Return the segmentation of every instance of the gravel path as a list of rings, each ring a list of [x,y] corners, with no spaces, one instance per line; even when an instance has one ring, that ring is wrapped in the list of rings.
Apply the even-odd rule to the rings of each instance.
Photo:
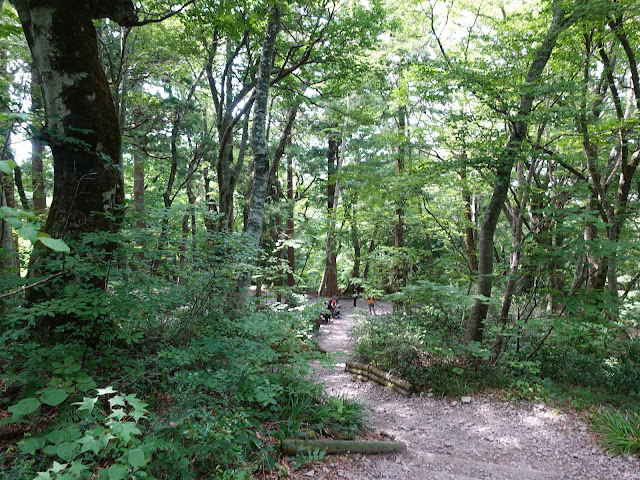
[[[371,456],[349,455],[328,458],[324,461],[309,465],[295,473],[293,478],[368,480],[374,479],[495,480],[539,480],[562,479],[598,480],[623,480],[640,479],[640,460],[630,457],[611,457],[599,448],[585,421],[578,413],[558,411],[543,404],[527,402],[506,402],[489,394],[475,395],[468,404],[458,399],[438,399],[427,396],[403,397],[373,382],[361,382],[344,372],[344,362],[353,352],[349,332],[351,326],[363,316],[350,306],[344,306],[341,318],[321,327],[319,342],[324,349],[335,354],[336,367],[332,369],[315,365],[315,374],[327,387],[328,393],[357,399],[367,406],[369,425],[372,431],[407,443],[407,453]],[[389,312],[389,305],[375,305],[378,313]],[[365,309],[364,302],[357,307]]]

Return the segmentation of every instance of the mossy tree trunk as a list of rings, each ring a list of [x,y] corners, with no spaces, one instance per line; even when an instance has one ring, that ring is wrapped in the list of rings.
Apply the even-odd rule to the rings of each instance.
[[[45,0],[34,2],[23,0],[12,0],[20,19],[33,59],[34,67],[41,86],[46,118],[45,137],[52,151],[54,167],[54,184],[53,199],[43,231],[54,237],[63,237],[72,245],[86,233],[97,232],[116,233],[120,226],[119,207],[123,202],[123,186],[118,167],[121,149],[121,135],[117,114],[106,78],[99,60],[96,32],[92,20],[106,16],[118,22],[131,25],[137,21],[131,0],[116,0],[100,2],[88,2],[81,0]],[[46,263],[51,251],[37,247],[31,261],[31,274],[46,274]],[[57,289],[50,287],[37,291],[29,291],[29,299],[33,301],[56,296]],[[104,289],[106,278],[96,275],[86,281],[94,287]],[[69,319],[57,318],[52,321],[53,326]],[[108,252],[111,247],[103,245],[101,252]]]
[[[268,106],[268,96],[275,49],[275,43],[280,29],[281,13],[279,5],[275,4],[269,7],[269,18],[262,47],[256,88],[251,145],[254,161],[254,167],[253,186],[251,192],[250,205],[245,232],[250,246],[258,250],[264,221],[264,208],[269,180],[270,171],[269,167],[270,161],[267,145],[266,130],[266,121]],[[248,287],[248,278],[243,278],[240,282],[241,287]]]

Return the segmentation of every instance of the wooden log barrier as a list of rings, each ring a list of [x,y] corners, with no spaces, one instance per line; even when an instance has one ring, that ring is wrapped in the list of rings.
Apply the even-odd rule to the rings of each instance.
[[[300,451],[306,451],[307,449],[324,451],[328,454],[359,453],[372,454],[402,452],[406,450],[406,446],[403,442],[391,441],[371,441],[349,440],[309,440],[283,439],[281,446],[281,451],[287,455],[294,455]]]
[[[351,373],[360,377],[364,376],[405,396],[410,396],[414,390],[412,385],[406,381],[393,376],[389,373],[381,370],[374,366],[358,362],[348,361],[345,366],[345,371]]]

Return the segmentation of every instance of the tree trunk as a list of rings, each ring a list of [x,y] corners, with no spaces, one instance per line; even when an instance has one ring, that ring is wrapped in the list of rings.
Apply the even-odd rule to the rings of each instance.
[[[534,98],[533,93],[527,92],[521,96],[517,117],[513,122],[511,134],[502,155],[502,161],[497,167],[495,184],[489,204],[481,225],[478,242],[478,279],[476,289],[477,298],[468,318],[465,334],[465,342],[475,341],[480,343],[483,338],[484,323],[488,310],[488,302],[491,296],[493,277],[494,236],[498,220],[508,192],[510,181],[511,171],[521,152],[522,143],[526,135],[527,125],[526,119],[530,115]],[[526,84],[531,88],[538,82],[556,44],[558,36],[568,23],[565,19],[565,13],[563,7],[555,4],[553,11],[553,18],[545,39],[539,48],[529,68],[526,79]]]
[[[266,124],[269,88],[276,40],[280,27],[281,11],[278,4],[269,6],[269,18],[262,47],[256,89],[251,144],[254,161],[254,174],[252,191],[246,231],[249,246],[257,250],[259,246],[264,220],[264,209],[269,179],[269,158],[266,135]],[[248,286],[248,276],[243,282]]]
[[[466,170],[461,170],[459,174],[464,183],[462,188],[463,213],[465,221],[465,237],[464,246],[467,256],[468,266],[471,279],[477,273],[478,267],[478,262],[476,250],[476,228],[477,226],[473,209],[471,193],[469,192],[469,188],[465,181],[467,177]]]
[[[142,230],[146,228],[145,213],[146,215],[145,184],[145,161],[140,155],[140,153],[136,151],[133,155],[134,167],[134,179],[133,192],[134,200],[135,226],[136,230]]]
[[[406,279],[407,271],[402,250],[405,245],[404,236],[404,210],[403,208],[405,201],[404,197],[405,193],[401,191],[401,197],[396,206],[396,219],[394,241],[394,246],[397,250],[396,264],[394,268],[394,290],[398,291],[406,285]],[[404,173],[404,165],[406,154],[407,135],[406,126],[406,105],[402,105],[397,112],[399,144],[398,147],[398,154],[396,162],[396,174],[401,178]],[[401,179],[401,186],[404,187],[404,183]],[[394,304],[394,308],[398,306]]]
[[[520,264],[521,251],[523,244],[523,230],[524,216],[528,203],[529,193],[535,167],[535,157],[530,162],[529,171],[525,182],[523,170],[524,168],[523,162],[519,162],[517,167],[518,173],[518,184],[524,190],[520,202],[515,201],[512,214],[513,218],[512,233],[513,237],[512,250],[510,261],[510,272],[506,287],[502,306],[500,314],[500,323],[502,330],[507,325],[511,306],[518,282],[518,275]],[[503,344],[502,331],[497,337],[495,348],[496,355],[500,352]]]
[[[328,142],[328,152],[327,159],[328,169],[327,192],[328,199],[327,204],[328,227],[325,248],[325,272],[323,276],[324,289],[324,295],[331,297],[338,294],[337,269],[337,256],[335,252],[335,210],[337,205],[338,185],[337,177],[339,166],[339,158],[338,141],[331,137]]]
[[[291,155],[289,155],[287,161],[287,202],[288,200],[286,227],[286,239],[290,242],[294,239],[295,229],[294,221],[295,207],[293,173],[293,160]],[[287,248],[288,271],[287,276],[287,285],[294,288],[295,284],[294,274],[295,272],[295,249],[290,243]]]
[[[21,201],[22,208],[26,211],[31,211],[31,206],[28,199],[27,199],[23,184],[22,170],[20,166],[16,166],[14,169],[14,176],[15,186]]]
[[[63,237],[76,241],[89,232],[116,232],[120,226],[120,207],[123,202],[123,185],[117,166],[121,148],[121,138],[117,115],[106,78],[99,61],[96,33],[92,20],[97,17],[92,4],[78,0],[39,1],[13,0],[32,54],[37,75],[40,80],[47,119],[47,133],[54,164],[54,187],[52,204],[43,230],[53,237]],[[131,2],[107,1],[100,4],[101,14],[107,12],[115,20],[121,22],[137,22]],[[45,273],[49,251],[43,248],[35,248],[31,261],[31,273],[36,274]],[[56,296],[55,287],[44,290],[28,290],[28,299],[37,300]],[[106,278],[95,276],[86,281],[96,288],[105,289]],[[49,322],[51,327],[68,320],[79,321],[76,317],[57,317]],[[101,251],[109,251],[111,247],[107,245]]]
[[[34,213],[40,216],[45,214],[46,208],[46,196],[43,161],[44,153],[44,145],[41,137],[42,128],[32,123],[31,150],[31,160],[32,172],[31,176],[33,196],[33,205]],[[43,107],[42,102],[42,93],[38,82],[36,69],[32,67],[31,72],[32,79],[30,88],[31,104],[31,112],[34,119],[38,113]]]
[[[0,271],[3,275],[8,273],[13,274],[18,271],[18,264],[16,254],[14,238],[11,226],[8,221],[4,220],[4,217],[0,217]],[[0,207],[8,206],[4,189],[0,189]],[[0,173],[0,178],[5,176]]]

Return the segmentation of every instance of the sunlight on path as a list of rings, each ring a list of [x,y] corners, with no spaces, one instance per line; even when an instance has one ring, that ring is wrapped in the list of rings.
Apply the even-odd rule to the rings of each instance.
[[[345,478],[352,480],[393,479],[475,480],[480,479],[503,480],[549,480],[564,479],[587,480],[640,480],[640,462],[636,459],[608,456],[597,447],[594,437],[577,413],[559,412],[543,404],[505,402],[490,394],[476,395],[468,405],[457,399],[439,399],[427,396],[403,397],[373,382],[361,382],[343,371],[345,362],[354,352],[349,332],[353,325],[364,318],[366,302],[358,302],[358,309],[354,309],[352,301],[342,300],[342,317],[320,327],[319,344],[330,353],[334,365],[331,369],[318,362],[313,363],[316,378],[325,384],[328,394],[356,399],[367,406],[369,426],[373,432],[405,442],[408,447],[407,453],[371,456],[357,455],[334,457],[294,475],[295,479],[314,478],[327,480]],[[387,304],[376,304],[377,313],[390,313],[391,307]]]

